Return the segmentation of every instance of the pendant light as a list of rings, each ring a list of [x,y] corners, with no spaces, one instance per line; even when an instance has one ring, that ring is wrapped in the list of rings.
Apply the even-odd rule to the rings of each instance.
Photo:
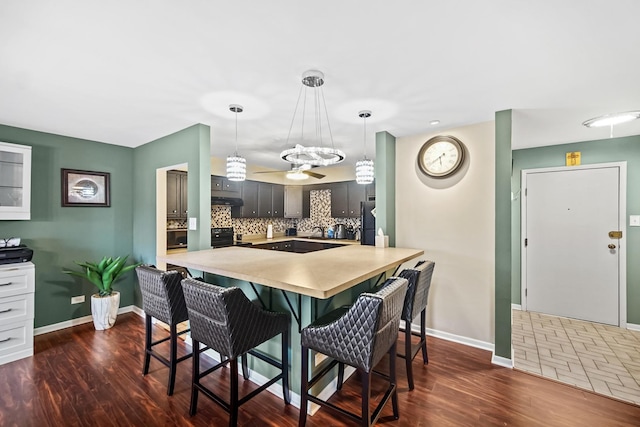
[[[226,175],[228,180],[233,181],[244,181],[246,177],[246,159],[238,155],[237,145],[238,127],[238,113],[243,112],[243,106],[236,104],[231,104],[229,107],[230,111],[235,113],[236,126],[235,131],[235,152],[232,156],[227,157],[226,168]]]
[[[345,156],[344,152],[334,147],[326,104],[322,88],[324,81],[324,74],[318,70],[308,70],[302,74],[302,83],[291,124],[287,138],[287,146],[289,141],[298,110],[298,106],[304,90],[304,96],[302,104],[301,136],[299,143],[295,144],[294,148],[286,149],[280,153],[280,157],[284,160],[291,163],[295,166],[307,165],[310,166],[327,166],[339,163],[344,160]],[[317,145],[306,146],[300,143],[304,142],[304,126],[307,101],[308,97],[314,108],[313,119],[315,123],[315,133],[313,136],[317,141]],[[326,126],[331,142],[331,146],[324,146],[322,138],[322,120],[323,112],[326,119]]]
[[[371,111],[367,110],[359,111],[359,117],[363,118],[364,123],[363,146],[364,155],[363,159],[356,162],[355,175],[356,173],[356,182],[359,184],[371,184],[374,180],[374,164],[373,160],[367,158],[366,153],[366,119],[371,116]]]

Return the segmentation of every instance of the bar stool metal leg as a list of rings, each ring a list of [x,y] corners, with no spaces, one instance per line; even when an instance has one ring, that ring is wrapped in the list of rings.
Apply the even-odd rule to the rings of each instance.
[[[303,346],[301,352],[302,356],[301,381],[301,401],[300,406],[299,427],[305,427],[306,423],[307,413],[308,399],[307,395],[308,391],[308,373],[309,351],[307,347]]]
[[[421,335],[423,362],[424,364],[428,364],[428,359],[426,331],[426,309],[421,312]]]
[[[198,388],[200,380],[200,343],[194,339],[192,342],[193,349],[192,364],[192,385],[190,405],[190,410],[189,412],[191,416],[195,415],[197,410],[198,396]]]
[[[145,317],[145,353],[143,365],[143,376],[148,374],[150,362],[151,355],[150,353],[151,349],[152,337],[152,317],[148,313]]]

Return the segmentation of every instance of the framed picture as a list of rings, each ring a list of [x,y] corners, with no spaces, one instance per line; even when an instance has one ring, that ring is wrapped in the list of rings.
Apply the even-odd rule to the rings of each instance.
[[[86,171],[82,170],[61,169],[62,197],[62,206],[65,207],[110,207],[110,173]]]

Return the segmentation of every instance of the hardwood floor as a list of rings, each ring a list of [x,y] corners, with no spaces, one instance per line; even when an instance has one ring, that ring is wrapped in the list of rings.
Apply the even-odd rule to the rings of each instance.
[[[0,426],[226,426],[229,416],[219,407],[201,395],[196,416],[189,417],[191,362],[186,360],[178,368],[175,393],[171,398],[166,395],[167,368],[152,360],[150,373],[145,378],[141,374],[144,327],[143,319],[134,313],[119,315],[116,326],[108,331],[95,331],[91,323],[35,337],[36,356],[0,366]],[[398,359],[400,420],[393,420],[391,406],[385,407],[379,425],[399,426],[640,426],[640,407],[618,401],[521,372],[491,365],[489,352],[429,337],[429,366],[423,366],[418,356],[414,361],[415,390],[409,393],[402,361]],[[240,409],[239,426],[297,426],[298,409],[293,406],[285,407],[281,400],[267,392],[259,395]],[[359,413],[359,379],[355,376],[348,380],[339,396],[334,396],[333,400]],[[307,426],[354,425],[322,408],[314,417],[308,417]],[[222,369],[220,373],[212,374],[209,386],[226,395],[228,369]],[[372,395],[377,400],[385,391],[385,382],[373,380]],[[242,394],[254,388],[253,384],[240,380]],[[383,359],[381,366],[388,366]]]

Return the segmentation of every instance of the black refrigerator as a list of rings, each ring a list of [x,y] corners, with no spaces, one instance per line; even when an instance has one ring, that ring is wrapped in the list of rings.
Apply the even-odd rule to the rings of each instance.
[[[375,237],[376,233],[375,224],[375,218],[371,211],[375,208],[375,201],[361,201],[360,212],[361,236],[361,245],[375,245]]]

